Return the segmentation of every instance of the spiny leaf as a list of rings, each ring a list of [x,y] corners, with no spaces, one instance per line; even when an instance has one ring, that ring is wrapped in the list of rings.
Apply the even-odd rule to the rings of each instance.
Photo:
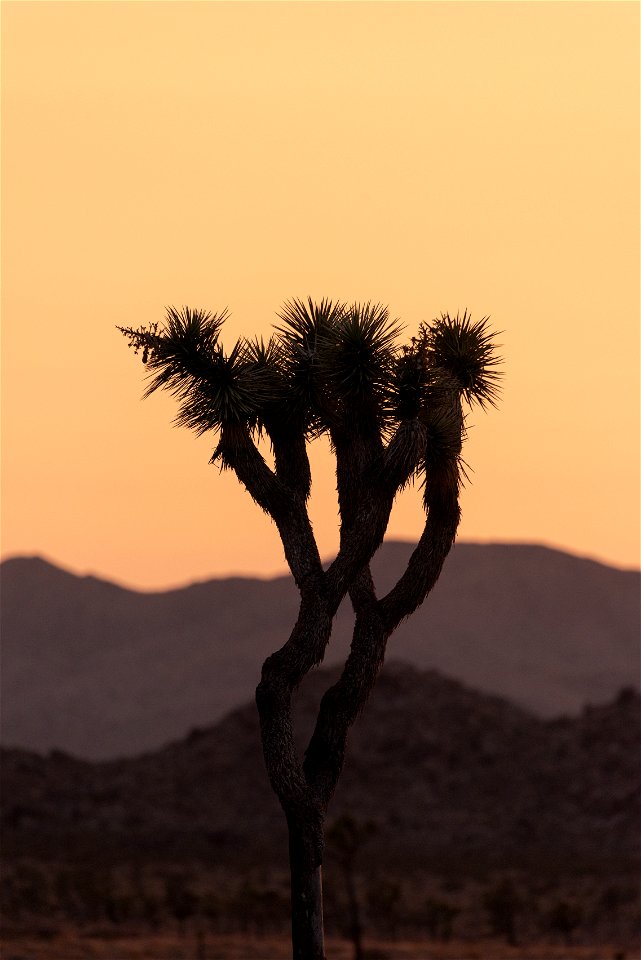
[[[296,344],[304,350],[314,352],[317,348],[319,338],[334,328],[345,310],[344,304],[324,298],[318,303],[314,302],[310,296],[306,302],[297,298],[285,302],[278,315],[283,323],[275,328],[284,344]]]
[[[327,427],[333,405],[320,366],[320,353],[323,345],[330,339],[345,309],[343,304],[324,299],[317,303],[308,297],[307,303],[297,298],[286,302],[277,316],[284,322],[276,328],[280,351],[281,367],[286,384],[286,401],[283,405],[282,413],[283,421],[303,428],[310,438],[321,434]]]
[[[489,318],[485,317],[478,321],[472,321],[466,310],[462,316],[451,317],[446,313],[432,323],[421,325],[421,336],[424,341],[429,364],[432,368],[441,369],[458,383],[460,391],[470,404],[476,401],[483,408],[487,404],[496,405],[499,395],[501,374],[495,369],[502,359],[497,355],[493,332],[488,327]]]
[[[156,371],[156,375],[151,378],[144,397],[161,388],[180,394],[190,381],[206,379],[211,367],[220,331],[227,316],[226,310],[216,314],[184,307],[180,311],[170,306],[167,310],[163,325],[153,324],[149,327],[131,328],[118,327],[137,353],[142,348],[143,361],[150,371]]]
[[[399,324],[390,320],[387,307],[369,302],[362,304],[356,303],[347,308],[334,327],[324,333],[319,344],[319,366],[321,374],[334,386],[343,400],[367,396],[381,400],[387,386],[394,357],[394,343],[401,329]]]
[[[227,313],[214,314],[185,307],[181,310],[169,307],[163,326],[155,324],[148,328],[119,328],[137,352],[142,348],[144,361],[152,376],[144,394],[145,398],[160,388],[167,390],[178,399],[180,406],[175,422],[194,430],[198,434],[217,429],[225,422],[248,422],[256,413],[267,392],[266,377],[260,366],[246,358],[243,343],[238,342],[227,356],[217,341]]]

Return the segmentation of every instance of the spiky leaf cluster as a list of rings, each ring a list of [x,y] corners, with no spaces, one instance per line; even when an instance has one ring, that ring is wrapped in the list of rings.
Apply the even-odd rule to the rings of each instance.
[[[219,341],[219,334],[228,312],[213,314],[184,307],[181,311],[169,307],[163,326],[132,328],[119,328],[136,352],[142,349],[144,362],[151,376],[144,395],[148,397],[158,389],[167,389],[180,403],[175,421],[177,425],[190,427],[199,435],[211,430],[218,430],[224,423],[247,422],[255,419],[270,392],[270,385],[264,369],[249,356],[244,343],[238,342],[227,355]]]
[[[324,381],[331,385],[340,401],[347,404],[360,401],[383,401],[389,388],[389,381],[395,355],[395,343],[401,329],[400,324],[390,321],[388,308],[369,302],[364,304],[354,304],[344,309],[334,326],[328,330],[320,344],[319,359],[319,371]]]
[[[440,370],[455,382],[459,390],[470,405],[476,402],[482,407],[496,404],[499,392],[500,375],[496,368],[502,359],[496,355],[493,335],[488,326],[488,317],[474,322],[466,310],[462,316],[451,317],[446,312],[437,320],[421,326],[420,336],[427,354],[429,366],[435,370]]]
[[[394,343],[401,327],[390,321],[387,308],[373,303],[347,305],[325,299],[316,304],[311,298],[306,301],[295,299],[286,302],[278,316],[282,322],[277,328],[280,345],[281,367],[286,387],[286,403],[283,410],[284,415],[303,424],[310,436],[338,426],[354,411],[353,404],[369,404],[383,417],[390,374],[395,354]]]
[[[451,318],[448,314],[420,327],[419,335],[399,349],[396,344],[400,329],[382,305],[370,303],[347,305],[325,299],[318,301],[287,300],[279,314],[280,322],[270,340],[241,340],[226,354],[218,339],[227,313],[213,314],[191,309],[168,309],[164,325],[120,329],[137,352],[141,350],[151,377],[145,396],[160,388],[169,390],[181,403],[176,422],[200,433],[232,425],[243,425],[251,432],[265,430],[271,437],[310,436],[340,428],[347,432],[363,415],[373,419],[382,435],[396,431],[398,437],[390,451],[390,463],[397,461],[400,475],[404,464],[415,457],[428,468],[438,461],[459,463],[463,423],[460,402],[495,403],[498,387],[497,357],[486,317],[475,323],[467,313]],[[417,457],[416,444],[426,444],[425,456]]]
[[[410,420],[419,418],[425,399],[425,390],[429,375],[426,352],[423,345],[417,338],[413,337],[409,345],[404,345],[400,354],[396,360],[391,379],[390,403],[392,414],[398,421]]]
[[[286,393],[282,409],[283,419],[313,435],[325,430],[333,408],[326,382],[321,372],[321,354],[341,319],[345,308],[343,304],[324,299],[316,304],[310,297],[306,302],[295,298],[285,302],[278,315],[282,323],[275,328],[280,345],[280,358]]]

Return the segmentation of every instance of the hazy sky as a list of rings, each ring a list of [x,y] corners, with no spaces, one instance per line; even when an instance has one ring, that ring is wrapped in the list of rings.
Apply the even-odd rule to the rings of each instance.
[[[214,442],[171,427],[175,404],[163,395],[141,403],[143,369],[114,327],[160,320],[168,303],[232,310],[224,341],[268,330],[282,301],[295,295],[386,302],[412,336],[421,320],[467,307],[475,317],[490,314],[501,335],[506,377],[501,410],[474,414],[464,457],[475,472],[463,495],[461,538],[544,542],[625,566],[639,564],[639,3],[593,2],[285,2],[6,2],[2,3],[3,554],[40,553],[63,565],[149,589],[230,572],[272,574],[285,569],[277,533],[234,480],[207,463]],[[328,555],[336,544],[336,503],[329,454],[320,444],[312,455],[317,474],[312,510],[321,552]],[[422,527],[419,493],[409,490],[394,510],[389,535],[411,539]]]

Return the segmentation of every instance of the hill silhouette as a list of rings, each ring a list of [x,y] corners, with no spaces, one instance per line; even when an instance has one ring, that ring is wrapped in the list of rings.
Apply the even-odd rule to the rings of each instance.
[[[589,945],[617,943],[637,949],[639,922],[639,823],[641,696],[628,688],[607,704],[585,708],[577,717],[545,721],[502,699],[475,691],[434,671],[419,671],[403,663],[386,664],[365,711],[352,730],[344,772],[329,811],[329,825],[343,814],[374,829],[358,861],[359,895],[368,908],[368,928],[393,937],[394,926],[417,939],[436,935],[430,919],[436,907],[455,911],[457,935],[475,940],[490,935],[484,905],[488,896],[513,884],[519,904],[518,930],[525,943],[550,937],[550,917],[567,915],[558,904],[572,904],[578,919],[573,941]],[[176,905],[187,901],[218,930],[287,930],[287,840],[282,812],[269,786],[262,761],[256,709],[251,701],[210,727],[192,730],[187,737],[140,757],[90,763],[56,751],[47,756],[12,748],[1,751],[4,794],[2,830],[9,914],[22,930],[97,923],[101,935],[124,923],[148,933],[149,917],[156,926],[175,924]],[[322,692],[338,675],[335,670],[318,670],[307,678],[295,701],[295,719],[301,748],[311,727]],[[330,834],[326,856],[326,916],[329,930],[342,930],[346,911]],[[397,906],[375,904],[386,891],[398,891]]]
[[[378,824],[378,860],[408,869],[451,859],[506,866],[539,862],[631,865],[638,860],[641,697],[632,690],[623,691],[609,704],[586,708],[578,717],[544,721],[502,699],[481,694],[434,671],[419,671],[405,664],[387,664],[364,712],[352,730],[344,773],[330,812],[333,817],[346,813]],[[237,864],[243,853],[249,862],[279,861],[286,849],[285,820],[264,772],[256,711],[250,702],[206,729],[194,729],[186,738],[140,757],[92,764],[59,752],[44,756],[21,750],[3,750],[4,846],[18,845],[24,853],[34,844],[60,850],[100,848],[159,851],[165,856],[211,855]],[[295,720],[301,749],[311,728],[322,692],[337,674],[323,669],[310,676],[296,698]]]
[[[209,724],[252,696],[263,659],[286,639],[297,614],[297,593],[290,578],[267,580],[235,578],[208,581],[160,593],[135,592],[91,576],[79,577],[38,558],[13,558],[2,563],[3,737],[5,744],[43,751],[59,749],[93,760],[137,754],[182,736],[190,727]],[[423,668],[435,668],[482,691],[504,696],[542,717],[576,713],[587,703],[605,703],[623,686],[639,684],[639,572],[620,570],[541,546],[460,544],[454,548],[431,598],[393,637],[387,654]],[[397,579],[410,552],[409,544],[389,542],[374,557],[373,568],[380,595]],[[345,657],[353,619],[348,604],[342,604],[326,661],[329,666]]]

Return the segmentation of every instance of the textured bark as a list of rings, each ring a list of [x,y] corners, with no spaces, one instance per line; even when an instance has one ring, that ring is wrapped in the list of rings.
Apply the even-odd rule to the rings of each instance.
[[[351,650],[339,680],[327,690],[321,701],[316,725],[305,754],[304,767],[306,778],[325,807],[330,803],[343,765],[348,731],[363,707],[374,685],[383,662],[387,637],[383,624],[374,607],[371,612],[359,615],[356,621]]]
[[[268,426],[268,432],[273,446],[275,461],[275,470],[277,477],[305,501],[309,498],[312,479],[304,431],[301,429],[295,432]]]
[[[239,480],[245,487],[255,502],[272,518],[283,513],[286,508],[289,490],[269,467],[251,438],[248,427],[243,424],[229,424],[222,428],[219,442],[211,462],[221,459],[224,466],[234,470]]]
[[[440,576],[444,562],[454,542],[460,518],[460,509],[458,500],[459,478],[456,463],[451,462],[432,470],[426,483],[425,500],[428,513],[424,531],[409,560],[407,568],[395,586],[379,603],[381,617],[390,633],[422,604]]]
[[[313,816],[303,822],[288,817],[291,884],[292,942],[294,960],[325,960],[322,887],[322,816]]]
[[[282,805],[286,815],[304,814],[313,800],[295,747],[291,713],[291,700],[293,692],[310,669],[322,659],[331,631],[331,622],[326,603],[313,596],[302,600],[298,619],[290,638],[282,648],[268,658],[263,666],[261,681],[256,689],[256,700],[259,714],[264,758],[270,782]]]

